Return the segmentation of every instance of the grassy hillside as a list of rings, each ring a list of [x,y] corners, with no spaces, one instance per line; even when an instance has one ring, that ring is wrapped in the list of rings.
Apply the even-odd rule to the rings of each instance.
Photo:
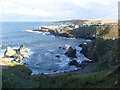
[[[100,26],[88,26],[80,27],[77,29],[67,31],[68,33],[73,35],[77,38],[94,38],[92,37],[98,38],[98,37],[106,39],[111,39],[119,37],[118,36],[118,26],[116,25],[104,25]]]
[[[110,88],[110,87],[112,88],[119,87],[118,75],[120,75],[119,71],[120,67],[118,67],[114,68],[115,69],[108,71],[110,70],[105,70],[97,72],[87,74],[81,75],[66,74],[62,75],[58,75],[53,77],[54,76],[49,77],[51,76],[41,76],[40,79],[40,86],[38,87],[43,88],[101,88],[99,87],[104,88]]]
[[[97,69],[93,73],[78,75],[80,74],[65,74],[49,76],[43,75],[34,75],[30,76],[30,72],[24,72],[22,71],[26,70],[30,71],[29,70],[23,66],[16,65],[11,67],[10,67],[7,69],[3,69],[2,80],[3,80],[2,85],[3,83],[3,88],[111,88],[109,87],[114,88],[120,87],[120,82],[118,80],[120,73],[120,65],[117,66],[112,69],[108,69],[108,67],[104,65],[99,65]],[[101,68],[105,68],[103,69],[101,71]]]

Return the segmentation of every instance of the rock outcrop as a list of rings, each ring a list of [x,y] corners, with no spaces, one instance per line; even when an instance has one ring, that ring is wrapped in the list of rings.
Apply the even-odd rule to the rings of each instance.
[[[106,40],[101,38],[97,38],[97,39],[89,43],[85,44],[81,44],[80,46],[82,46],[82,50],[80,52],[83,54],[85,54],[83,55],[91,60],[98,62],[105,63],[112,67],[113,66],[119,64],[120,62],[118,58],[119,54],[118,56],[118,47],[119,49],[118,40],[120,39],[111,40],[113,39],[108,39]]]
[[[8,57],[15,56],[16,55],[16,51],[12,48],[8,46],[4,54],[4,57]]]
[[[68,51],[64,54],[68,56],[68,57],[77,58],[76,53],[76,49],[74,49],[71,47],[69,47]]]
[[[55,57],[60,58],[60,55],[56,55]]]
[[[11,60],[11,62],[16,61],[14,62],[19,62],[23,60],[26,60],[28,58],[24,55],[28,53],[28,49],[23,45],[21,45],[19,49],[15,49],[15,50],[10,47],[7,47],[6,52],[5,50],[4,57],[7,58],[13,58],[13,60]]]
[[[68,64],[71,65],[79,66],[79,63],[75,60],[70,61]]]
[[[23,45],[21,45],[19,49],[18,48],[18,52],[21,54],[26,53],[28,53],[28,49]]]
[[[87,43],[83,43],[78,46],[82,47],[82,51],[81,49],[80,53],[85,54],[87,51]]]
[[[85,60],[83,61],[82,62],[79,66],[82,68],[83,68],[89,64],[90,62],[91,64],[91,61]]]

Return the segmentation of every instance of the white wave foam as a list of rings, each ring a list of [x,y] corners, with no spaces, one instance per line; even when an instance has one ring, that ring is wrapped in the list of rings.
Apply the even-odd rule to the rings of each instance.
[[[88,41],[93,41],[91,40],[85,40]]]
[[[42,32],[30,30],[25,30],[28,32],[33,32],[40,33]]]
[[[27,30],[25,31],[29,32],[33,32],[44,35],[50,35],[50,32],[45,32],[39,31]],[[54,36],[52,35],[51,35],[52,37]]]
[[[44,32],[36,31],[34,32],[38,33],[42,33]]]
[[[13,58],[4,58],[5,60],[10,62],[15,59]]]
[[[4,55],[5,49],[1,49],[0,52],[0,57],[4,57]]]

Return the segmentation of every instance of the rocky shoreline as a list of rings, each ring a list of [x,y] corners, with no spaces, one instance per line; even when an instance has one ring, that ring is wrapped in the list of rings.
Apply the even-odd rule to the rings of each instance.
[[[4,56],[2,58],[6,60],[7,58],[9,61],[10,62],[17,63],[21,63],[19,62],[27,60],[28,56],[27,58],[27,53],[28,55],[29,51],[24,45],[22,45],[17,49],[15,49],[9,46],[7,46],[5,53],[4,51]]]
[[[24,52],[22,53],[27,52],[28,52],[25,46],[23,45],[22,44],[18,50],[14,50],[10,47],[7,47],[7,49],[4,55],[4,57],[8,58],[9,57],[15,58],[11,61],[14,62],[19,62],[24,60],[28,58],[24,56],[25,55],[21,53]],[[68,47],[66,52],[65,55],[71,58],[73,58],[73,60],[68,63],[68,65],[73,65],[77,67],[81,67],[83,69],[88,66],[88,65],[92,63],[92,61],[85,60],[81,62],[83,63],[79,64],[75,59],[76,57],[77,59],[76,53],[76,49],[70,46],[71,47]],[[55,36],[56,37],[61,37],[70,38],[79,39],[73,35],[68,33],[68,32],[61,30],[51,29],[48,27],[41,27],[41,29],[35,30],[31,30],[33,31],[37,32],[35,31],[44,32],[49,32],[50,34]],[[92,60],[94,59],[90,58],[88,57],[90,56],[86,55],[88,49],[88,45],[87,43],[83,43],[78,46],[80,47],[83,49],[79,52],[81,53],[86,57]],[[92,40],[94,39],[90,37],[85,37],[85,39],[89,39],[88,38]],[[67,49],[64,47],[58,47],[60,48]],[[60,57],[59,55],[55,56],[59,58]],[[65,27],[67,27],[66,25]],[[10,50],[10,54],[9,52]],[[94,61],[96,61],[95,59]]]
[[[60,48],[67,49],[66,53],[64,54],[67,56],[71,58],[72,58],[74,59],[67,64],[70,65],[71,65],[82,68],[83,72],[84,70],[84,68],[88,66],[88,68],[90,63],[90,66],[93,62],[94,61],[85,60],[81,61],[83,62],[79,64],[75,59],[76,57],[77,59],[76,53],[76,49],[70,46],[70,47],[67,48],[63,47],[58,47]],[[24,52],[28,52],[25,46],[23,45],[22,44],[18,50],[14,50],[9,47],[6,49],[11,49],[11,51],[12,55],[9,55],[7,56],[5,52],[5,56],[4,57],[11,57],[15,58],[11,61],[14,62],[18,62],[19,64],[19,62],[27,59],[27,57],[23,57],[25,56],[21,53]],[[31,30],[33,31],[37,32],[35,31],[44,32],[48,32],[56,37],[61,37],[70,38],[79,39],[70,34],[66,32],[63,32],[59,31],[58,33],[58,30],[54,30],[47,28],[42,29],[44,28],[37,30]],[[80,52],[81,53],[86,57],[88,58],[85,53],[86,51],[86,46],[84,46],[88,44],[84,43],[82,44],[81,44],[78,46],[83,48],[82,49]],[[59,58],[61,56],[58,55],[54,56]],[[75,71],[69,71],[72,72],[76,72],[76,70]],[[10,50],[6,50],[6,53],[8,51]],[[80,72],[81,68],[80,70],[77,70],[78,71]],[[91,69],[93,69],[92,66]],[[69,73],[68,71],[67,73]],[[97,63],[96,64],[97,66]]]
[[[21,45],[18,49],[14,49],[10,47],[7,47],[5,53],[4,52],[4,57],[2,59],[6,61],[6,59],[12,58],[10,59],[12,60],[8,62],[15,63],[21,63],[19,62],[24,61],[28,58],[24,56],[24,53],[28,53],[28,52],[27,48],[23,45]],[[65,55],[73,59],[72,61],[68,62],[68,65],[70,65],[82,68],[83,70],[84,68],[85,67],[91,63],[92,61],[87,60],[83,60],[82,63],[79,64],[77,61],[78,60],[74,60],[77,58],[76,53],[76,48],[73,48],[73,47],[69,45],[70,46],[62,46],[57,48],[61,48],[67,50],[64,54]],[[59,58],[61,56],[57,55],[55,57]],[[66,73],[72,72],[74,72],[74,71],[70,71]],[[65,73],[67,72],[63,72]]]

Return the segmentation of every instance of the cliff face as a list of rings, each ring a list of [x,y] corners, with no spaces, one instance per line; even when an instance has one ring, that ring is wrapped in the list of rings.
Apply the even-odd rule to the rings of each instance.
[[[113,40],[111,39],[105,40],[101,38],[99,38],[95,40],[90,43],[89,43],[85,46],[84,46],[82,51],[81,52],[87,57],[93,60],[107,63],[111,65],[115,65],[119,63],[120,63],[118,56],[118,46],[119,48],[118,43],[118,39]],[[85,47],[85,49],[87,50],[83,51]]]
[[[87,57],[95,61],[100,61],[98,62],[106,63],[111,66],[113,66],[119,64],[120,64],[120,60],[118,56],[119,50],[119,42],[120,38],[117,37],[119,37],[118,34],[118,27],[116,26],[106,26],[106,29],[102,30],[96,30],[97,35],[95,40],[91,42],[86,44],[87,45],[82,46],[83,48],[81,52],[82,53]]]

